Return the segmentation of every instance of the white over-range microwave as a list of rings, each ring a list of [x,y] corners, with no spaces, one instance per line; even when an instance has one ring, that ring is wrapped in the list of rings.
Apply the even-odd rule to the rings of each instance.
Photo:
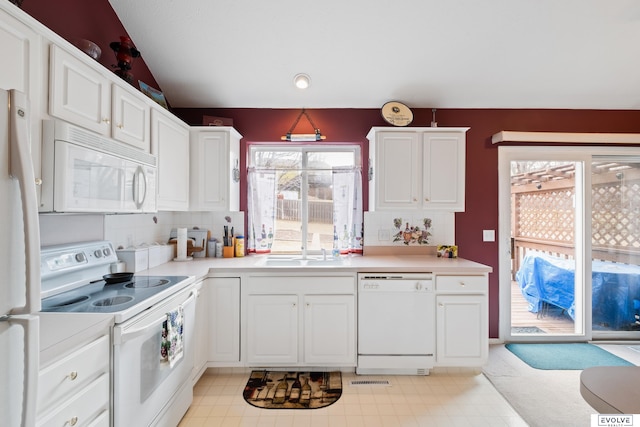
[[[157,208],[157,160],[155,156],[143,151],[60,120],[44,120],[43,126],[42,169],[42,184],[40,212],[59,212],[132,213],[155,212]]]

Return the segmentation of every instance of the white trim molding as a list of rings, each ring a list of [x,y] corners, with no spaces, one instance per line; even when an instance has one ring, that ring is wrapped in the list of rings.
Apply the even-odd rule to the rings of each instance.
[[[640,134],[632,133],[574,133],[552,132],[531,132],[509,131],[501,131],[492,136],[492,144],[512,142],[523,143],[556,143],[563,144],[567,143],[590,144],[640,144]]]

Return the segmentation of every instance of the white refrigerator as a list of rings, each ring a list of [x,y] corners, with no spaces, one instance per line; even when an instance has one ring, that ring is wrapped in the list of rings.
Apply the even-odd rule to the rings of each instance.
[[[39,350],[40,271],[40,243],[36,187],[30,147],[29,103],[27,98],[22,92],[0,90],[0,331],[0,413],[2,426],[17,427],[30,427],[35,424]]]

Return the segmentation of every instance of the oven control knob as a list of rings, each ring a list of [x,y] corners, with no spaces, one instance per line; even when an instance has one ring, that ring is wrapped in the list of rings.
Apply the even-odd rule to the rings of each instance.
[[[105,257],[107,257],[111,255],[111,251],[110,248],[106,248],[104,249],[103,250],[103,255],[104,253]]]
[[[95,252],[94,250],[94,254],[96,258],[101,258],[102,256],[102,252],[100,250],[96,250]]]
[[[80,252],[75,255],[75,260],[79,263],[81,263],[85,261],[86,260],[85,256],[83,252]]]

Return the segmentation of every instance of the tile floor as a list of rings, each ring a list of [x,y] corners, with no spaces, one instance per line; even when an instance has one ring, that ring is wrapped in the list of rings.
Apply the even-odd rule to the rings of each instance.
[[[329,407],[311,410],[273,410],[253,407],[244,401],[242,392],[249,376],[249,371],[237,373],[228,370],[217,372],[209,370],[195,386],[193,403],[178,427],[222,426],[319,427],[455,426],[527,426],[524,421],[479,371],[469,370],[437,369],[428,376],[357,376],[353,373],[343,371],[343,393],[340,399]],[[351,379],[385,379],[391,381],[391,386],[350,386]]]

